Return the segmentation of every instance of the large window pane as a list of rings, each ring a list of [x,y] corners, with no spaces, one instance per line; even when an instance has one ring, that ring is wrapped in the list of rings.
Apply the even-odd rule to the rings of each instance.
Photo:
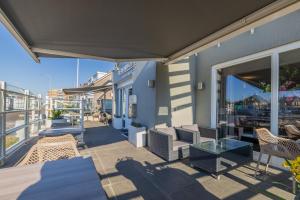
[[[285,128],[286,125],[295,125],[299,130],[300,126],[300,49],[286,52],[279,55],[280,62],[279,83],[279,135],[287,135]]]
[[[261,127],[270,128],[271,82],[271,66],[270,57],[269,57],[218,70],[218,125],[220,129],[221,137],[233,136],[242,139],[248,140],[256,137],[255,134],[255,129]]]

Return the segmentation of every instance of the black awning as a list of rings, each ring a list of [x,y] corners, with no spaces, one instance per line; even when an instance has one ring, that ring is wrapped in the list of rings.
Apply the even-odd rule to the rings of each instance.
[[[244,27],[271,14],[298,2],[297,0],[200,0],[132,0],[128,1],[112,0],[36,0],[0,0],[0,19],[17,38],[21,36],[18,40],[32,56],[65,57],[77,57],[103,59],[114,61],[127,61],[133,59],[138,59],[174,60],[186,55],[194,50]]]

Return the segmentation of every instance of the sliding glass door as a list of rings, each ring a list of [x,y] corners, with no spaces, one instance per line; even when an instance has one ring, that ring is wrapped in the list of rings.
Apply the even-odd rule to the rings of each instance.
[[[240,139],[244,137],[253,138],[255,137],[255,129],[257,128],[264,127],[270,129],[271,94],[271,57],[267,57],[248,62],[224,68],[218,69],[217,74],[217,125],[219,129],[219,133],[221,137],[234,137]]]

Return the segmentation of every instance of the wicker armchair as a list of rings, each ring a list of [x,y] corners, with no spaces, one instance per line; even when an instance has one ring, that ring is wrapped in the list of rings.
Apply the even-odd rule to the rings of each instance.
[[[297,140],[300,139],[300,130],[294,125],[285,125],[285,130],[289,139]]]
[[[261,129],[256,129],[256,132],[258,137],[260,148],[260,152],[257,164],[255,175],[256,176],[258,171],[262,155],[263,154],[268,154],[268,158],[267,163],[265,170],[266,173],[268,168],[268,167],[271,157],[272,156],[276,156],[284,159],[288,159],[290,160],[294,159],[298,156],[300,155],[300,146],[295,141],[288,139],[278,137],[273,135],[268,129],[264,128],[259,128]]]

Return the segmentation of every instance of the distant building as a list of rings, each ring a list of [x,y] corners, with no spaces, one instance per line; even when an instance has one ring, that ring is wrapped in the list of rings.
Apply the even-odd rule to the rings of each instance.
[[[112,111],[112,101],[113,93],[111,88],[110,90],[104,91],[95,92],[94,95],[93,101],[96,110],[103,110],[103,111],[111,113]],[[112,83],[112,73],[110,72],[108,73],[107,73],[99,79],[95,81],[94,80],[93,86],[100,86],[111,85]]]
[[[138,61],[136,62],[127,62],[119,63],[113,71],[113,78],[114,98],[113,102],[114,106],[113,117],[113,127],[117,129],[128,129],[132,122],[139,123],[145,126],[149,127],[153,127],[155,124],[156,98],[155,87],[156,73],[157,63],[153,61]]]
[[[64,93],[62,89],[52,89],[48,90],[48,98],[63,100],[72,100],[76,99],[76,96],[72,95],[68,95],[64,94]]]
[[[106,75],[108,74],[104,72],[100,72],[98,71],[91,77],[90,77],[87,83],[87,85],[93,85],[96,81],[100,79]]]
[[[48,90],[48,97],[51,98],[60,99],[64,99],[64,95],[65,96],[62,90],[63,89],[52,89]]]
[[[110,113],[112,112],[112,89],[108,89],[108,90],[95,91],[85,94],[85,98],[87,102],[88,107],[87,109],[89,110],[93,113],[99,113],[99,111],[102,111]],[[100,86],[104,86],[111,85],[112,83],[112,76],[111,72],[107,73],[103,72],[96,72],[87,82],[82,85],[82,87],[87,87],[92,86],[90,87]]]

